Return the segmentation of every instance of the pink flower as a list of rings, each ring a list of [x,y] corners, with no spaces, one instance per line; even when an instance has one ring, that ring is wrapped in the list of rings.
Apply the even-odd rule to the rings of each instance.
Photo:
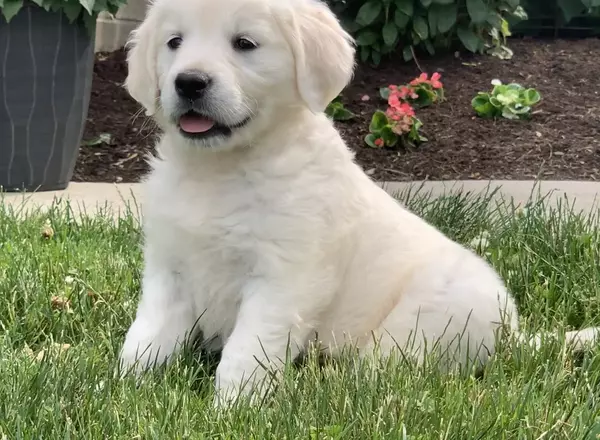
[[[431,80],[430,82],[431,86],[435,89],[441,89],[443,86],[440,80],[441,76],[438,72],[434,72],[436,73],[432,74]]]
[[[421,75],[410,82],[410,85],[415,86],[428,81],[428,77],[427,73],[421,73]]]
[[[414,109],[407,103],[402,103],[399,109],[401,111],[400,112],[407,116],[409,116],[411,117],[415,115]]]
[[[413,87],[409,87],[403,86],[401,92],[404,93],[405,98],[407,96],[412,99],[416,99],[419,97],[412,88]]]
[[[417,99],[418,95],[416,94],[412,88],[406,86],[402,86],[399,93],[401,98],[404,99],[408,97],[412,99]]]
[[[377,138],[376,140],[375,138],[374,144],[378,147],[382,147],[384,144],[384,142],[382,138]]]
[[[405,117],[413,117],[415,114],[414,110],[410,104],[404,102],[400,102],[396,97],[396,99],[392,99],[393,105],[391,103],[386,112],[387,116],[392,120],[397,121]]]
[[[400,94],[396,92],[397,93],[391,93],[388,98],[388,105],[393,108],[398,108],[400,107],[402,103],[400,101]]]
[[[390,106],[386,112],[387,117],[393,121],[397,121],[401,119],[403,116],[402,114],[395,109],[391,107]]]

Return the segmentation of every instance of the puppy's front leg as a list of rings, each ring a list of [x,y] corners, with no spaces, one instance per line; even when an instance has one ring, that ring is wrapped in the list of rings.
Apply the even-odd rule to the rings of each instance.
[[[121,354],[121,369],[123,373],[132,369],[138,373],[156,363],[160,364],[168,360],[174,352],[178,349],[194,326],[196,318],[190,299],[180,289],[177,273],[159,264],[153,264],[149,260],[145,269],[142,284],[142,295],[134,322],[128,330]]]
[[[245,290],[234,330],[225,344],[216,374],[216,406],[229,404],[241,394],[249,395],[257,385],[263,385],[269,372],[276,372],[282,369],[287,359],[293,360],[305,345],[313,329],[318,309],[312,299],[307,289],[302,290],[301,286],[295,285],[278,288],[276,284],[271,284],[266,281],[254,282]]]

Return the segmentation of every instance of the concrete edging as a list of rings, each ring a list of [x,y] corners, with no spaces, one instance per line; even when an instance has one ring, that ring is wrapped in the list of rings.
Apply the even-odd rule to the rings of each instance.
[[[591,211],[599,208],[596,203],[600,191],[600,182],[556,181],[493,181],[386,182],[380,183],[388,193],[394,195],[409,190],[418,190],[422,193],[429,193],[434,197],[458,191],[480,194],[493,189],[499,189],[494,196],[512,202],[516,205],[523,205],[534,195],[549,195],[549,202],[555,204],[566,197],[576,211]],[[72,182],[66,190],[62,191],[31,193],[5,193],[0,200],[6,206],[15,211],[25,212],[34,209],[47,209],[59,200],[68,201],[73,210],[80,214],[96,214],[102,212],[108,212],[115,216],[129,210],[140,214],[143,203],[140,184],[82,183]]]
[[[97,21],[95,43],[95,52],[111,52],[122,48],[128,40],[129,35],[139,24],[144,17],[149,0],[129,0],[113,17],[106,13],[100,14]]]

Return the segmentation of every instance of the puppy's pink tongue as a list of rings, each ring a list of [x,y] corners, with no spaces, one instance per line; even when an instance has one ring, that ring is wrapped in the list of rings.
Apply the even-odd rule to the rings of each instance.
[[[207,131],[211,129],[215,124],[213,120],[197,115],[185,115],[180,118],[179,123],[180,127],[184,132],[191,133],[202,133]]]

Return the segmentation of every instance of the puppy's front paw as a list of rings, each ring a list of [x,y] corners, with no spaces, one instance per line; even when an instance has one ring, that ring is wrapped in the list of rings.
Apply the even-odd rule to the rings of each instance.
[[[225,410],[230,408],[237,402],[241,395],[240,391],[232,387],[224,388],[218,388],[218,386],[215,390],[215,394],[213,400],[213,407],[220,410]]]
[[[153,327],[148,325],[143,319],[136,319],[127,333],[120,355],[120,371],[122,376],[126,374],[131,373],[138,376],[156,364],[165,361],[170,353],[167,349],[169,348],[168,344],[164,344],[157,336]]]
[[[121,351],[119,362],[119,373],[121,378],[122,378],[129,374],[132,374],[138,378],[142,373],[148,369],[150,362],[149,356],[147,352],[151,350],[149,347],[145,349],[127,338]]]

